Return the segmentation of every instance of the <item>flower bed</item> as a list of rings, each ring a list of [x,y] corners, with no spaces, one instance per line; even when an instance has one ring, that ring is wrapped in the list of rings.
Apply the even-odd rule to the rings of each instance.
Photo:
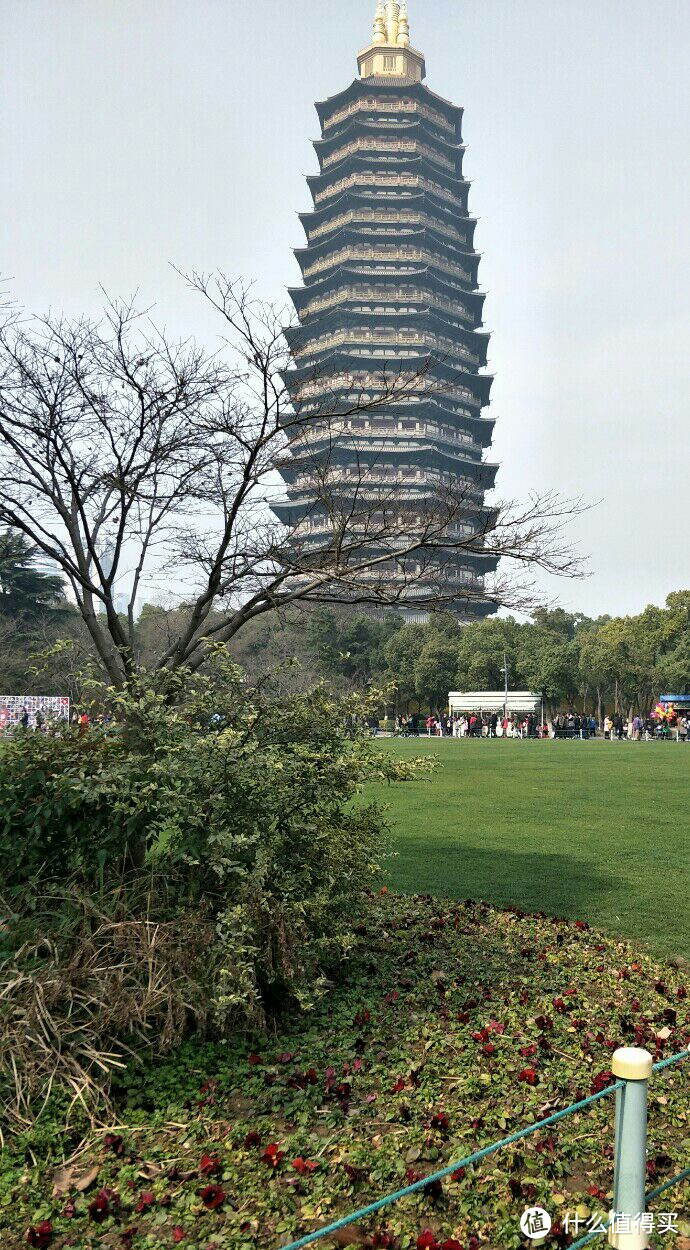
[[[84,1250],[98,1246],[136,1250],[181,1245],[187,1250],[271,1250],[609,1084],[611,1051],[620,1044],[645,1045],[659,1059],[690,1043],[690,1020],[684,967],[661,965],[628,945],[589,931],[588,925],[498,910],[482,904],[393,896],[384,893],[373,900],[343,980],[311,1014],[291,1019],[277,1036],[255,1036],[246,1043],[187,1044],[154,1070],[128,1070],[120,1090],[118,1123],[92,1135],[87,1146],[66,1165],[55,1156],[56,1142],[40,1125],[20,1156],[7,1149],[0,1179],[0,1225],[6,1227],[3,1244]],[[505,1250],[525,1244],[518,1223],[526,1206],[544,1206],[555,1221],[549,1245],[567,1246],[575,1237],[565,1232],[565,1216],[608,1211],[611,1201],[613,1102],[606,1101],[388,1209],[378,1217],[344,1231],[337,1245],[454,1250]],[[654,1078],[650,1090],[649,1187],[688,1165],[690,1062]],[[673,1247],[690,1247],[682,1218],[688,1201],[682,1188],[660,1199],[662,1208],[679,1212],[681,1230]]]

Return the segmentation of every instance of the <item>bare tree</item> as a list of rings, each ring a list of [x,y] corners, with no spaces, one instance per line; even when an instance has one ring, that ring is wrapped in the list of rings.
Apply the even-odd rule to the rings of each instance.
[[[368,457],[364,464],[350,419],[359,414],[392,407],[421,385],[435,387],[425,368],[337,381],[314,370],[299,396],[289,395],[284,379],[291,357],[278,312],[226,278],[192,275],[187,281],[214,307],[222,326],[221,348],[212,354],[189,341],[172,341],[131,303],[108,301],[101,321],[9,317],[0,331],[0,521],[20,531],[64,571],[108,679],[119,688],[140,668],[134,606],[144,587],[165,586],[188,604],[154,661],[156,670],[200,667],[211,643],[225,643],[256,616],[303,601],[433,609],[461,602],[528,607],[531,603],[529,582],[509,574],[454,580],[458,559],[575,576],[580,565],[564,540],[563,527],[579,506],[546,493],[519,505],[483,506],[471,481],[441,485],[422,501],[401,502],[399,485],[383,482]],[[271,511],[284,491],[277,472],[298,466],[305,507],[297,518]],[[342,471],[342,448],[348,449],[348,476]]]

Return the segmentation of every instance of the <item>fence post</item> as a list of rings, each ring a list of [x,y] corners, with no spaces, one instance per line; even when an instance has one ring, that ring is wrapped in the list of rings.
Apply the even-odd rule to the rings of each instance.
[[[612,1073],[626,1084],[616,1092],[614,1163],[614,1214],[628,1218],[630,1228],[618,1231],[615,1221],[609,1232],[609,1244],[617,1250],[647,1250],[650,1244],[648,1235],[641,1230],[639,1218],[645,1211],[647,1112],[647,1088],[653,1065],[651,1053],[641,1048],[625,1047],[613,1052]]]

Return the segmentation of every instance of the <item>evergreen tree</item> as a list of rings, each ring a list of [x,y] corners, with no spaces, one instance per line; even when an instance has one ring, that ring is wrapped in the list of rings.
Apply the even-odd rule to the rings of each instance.
[[[59,576],[44,573],[34,567],[35,550],[22,534],[7,530],[0,532],[0,615],[18,620],[34,621],[46,612],[52,612],[64,605],[63,579]]]

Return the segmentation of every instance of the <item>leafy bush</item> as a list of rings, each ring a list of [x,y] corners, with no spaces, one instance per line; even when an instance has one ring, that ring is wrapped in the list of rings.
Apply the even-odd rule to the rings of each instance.
[[[108,728],[15,734],[0,758],[0,802],[5,828],[0,860],[11,917],[0,939],[0,1004],[6,1004],[0,1051],[0,1073],[9,1071],[14,1036],[34,1018],[38,1002],[50,998],[49,1047],[73,1053],[83,1035],[71,1022],[86,1020],[89,1053],[95,1054],[126,1034],[134,1048],[164,1049],[183,1032],[184,1010],[168,1005],[176,1021],[168,1030],[155,1024],[162,1002],[190,1004],[185,1023],[227,1031],[245,1025],[259,1027],[288,1001],[310,1008],[350,950],[365,896],[379,874],[385,824],[380,809],[353,802],[362,781],[403,778],[419,766],[378,754],[363,726],[368,708],[359,698],[339,703],[323,689],[284,700],[270,699],[245,685],[238,670],[220,653],[208,676],[109,694],[114,721]],[[192,958],[188,986],[180,999],[173,958],[162,962],[156,995],[134,974],[114,979],[108,974],[120,961],[117,943],[126,932],[145,949],[151,922],[163,933],[192,930],[202,913],[206,925],[203,958]],[[87,925],[83,906],[75,923],[74,892],[100,902]],[[41,907],[42,944],[28,937]],[[117,920],[105,923],[105,899],[115,899]],[[206,997],[207,1017],[197,1006]],[[79,1065],[91,1080],[89,1063]],[[146,860],[135,868],[139,851]]]

